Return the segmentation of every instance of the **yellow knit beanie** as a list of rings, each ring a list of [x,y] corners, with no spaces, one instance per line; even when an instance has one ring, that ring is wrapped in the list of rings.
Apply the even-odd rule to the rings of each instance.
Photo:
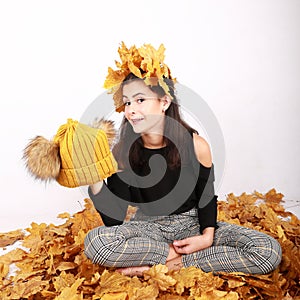
[[[66,124],[60,126],[53,140],[48,141],[39,135],[29,143],[24,152],[27,168],[36,178],[44,180],[55,178],[60,185],[71,188],[80,186],[93,184],[108,177],[117,172],[117,164],[110,150],[108,139],[105,131],[98,128],[94,128],[71,119],[68,119]]]

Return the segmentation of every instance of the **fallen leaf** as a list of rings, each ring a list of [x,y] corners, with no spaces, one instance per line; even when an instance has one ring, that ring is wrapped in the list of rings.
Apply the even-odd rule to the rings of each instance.
[[[298,299],[299,294],[300,258],[300,220],[293,214],[284,210],[282,205],[283,195],[272,189],[266,195],[255,191],[252,195],[244,193],[239,196],[230,193],[226,200],[218,202],[218,219],[227,222],[244,226],[264,232],[278,240],[282,248],[282,261],[279,267],[274,271],[264,275],[252,275],[241,273],[206,273],[194,267],[184,268],[177,271],[168,271],[167,267],[162,265],[154,266],[144,273],[142,278],[125,276],[115,271],[92,263],[85,255],[83,242],[86,233],[94,227],[103,225],[101,218],[95,209],[90,199],[85,199],[85,209],[72,215],[65,213],[59,215],[66,220],[62,225],[32,223],[30,228],[26,229],[28,233],[20,237],[22,243],[28,250],[18,248],[0,256],[0,299],[20,299],[41,300],[64,299],[131,299],[135,300],[144,299],[164,299],[168,300],[195,299],[227,299],[231,300],[242,299]],[[18,236],[18,230],[11,233],[5,233],[0,236],[12,237]],[[129,207],[126,219],[135,214],[135,208]],[[15,265],[15,274],[10,275],[9,267]]]
[[[78,294],[78,289],[83,281],[84,281],[84,278],[79,278],[69,287],[65,287],[62,291],[60,295],[55,298],[55,300],[79,300],[83,299],[83,295],[82,294]]]
[[[25,234],[24,235],[24,231],[20,229],[5,233],[0,233],[0,247],[5,247],[13,244],[17,241],[23,239]]]
[[[165,291],[176,284],[176,280],[170,276],[165,274],[169,271],[166,265],[162,265],[160,264],[152,267],[148,270],[143,273],[144,279],[149,281],[150,285],[152,283],[157,284],[158,288],[162,291]]]

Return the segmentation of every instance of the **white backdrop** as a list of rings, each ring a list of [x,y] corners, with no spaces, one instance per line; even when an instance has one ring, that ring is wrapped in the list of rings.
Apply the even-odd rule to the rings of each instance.
[[[237,194],[257,190],[263,193],[274,187],[285,195],[286,200],[296,200],[300,198],[299,184],[300,180],[299,102],[300,88],[300,43],[300,0],[208,1],[191,0],[187,1],[121,1],[112,0],[108,1],[16,1],[0,1],[0,69],[1,133],[0,164],[1,190],[0,231],[27,227],[32,222],[56,222],[55,216],[62,211],[74,212],[82,209],[84,194],[81,189],[69,189],[61,187],[55,182],[46,185],[35,181],[26,172],[22,158],[22,152],[29,139],[38,134],[50,139],[69,116],[78,120],[93,100],[105,91],[102,86],[109,66],[113,66],[121,40],[128,45],[150,43],[157,47],[163,42],[166,48],[166,61],[178,81],[191,89],[203,98],[213,111],[222,129],[226,146],[226,165],[222,182],[217,191],[221,200],[230,192]]]

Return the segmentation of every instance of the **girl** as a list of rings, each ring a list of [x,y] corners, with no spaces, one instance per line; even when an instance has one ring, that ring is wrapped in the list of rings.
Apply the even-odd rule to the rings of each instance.
[[[113,92],[117,111],[124,111],[124,118],[121,125],[119,139],[112,151],[118,163],[120,171],[107,179],[107,183],[102,181],[89,187],[89,194],[105,225],[91,230],[85,238],[85,254],[95,263],[110,267],[116,267],[118,271],[126,275],[140,275],[151,266],[157,264],[166,264],[170,270],[176,270],[182,267],[195,266],[207,272],[242,272],[256,274],[268,273],[277,267],[281,260],[281,249],[278,242],[266,234],[239,226],[217,221],[217,197],[214,193],[214,172],[210,148],[207,142],[181,118],[174,90],[174,83],[169,70],[162,61],[161,48],[157,51],[149,44],[139,49],[133,47],[128,50],[123,43],[119,51],[123,64],[117,64],[123,72],[122,82]],[[138,207],[136,214],[130,221],[125,221],[128,204]],[[149,66],[149,57],[152,57],[152,64],[159,57],[156,69]],[[131,67],[132,63],[136,68]]]

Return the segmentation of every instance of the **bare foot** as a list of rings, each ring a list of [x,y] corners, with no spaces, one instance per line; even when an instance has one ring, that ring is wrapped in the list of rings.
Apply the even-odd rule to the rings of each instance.
[[[166,266],[167,266],[169,270],[176,270],[174,271],[181,269],[183,266],[181,254],[180,256],[166,262]]]
[[[177,253],[175,249],[171,243],[169,246],[169,252],[168,256],[166,260],[166,262],[170,261],[181,256],[181,254]]]
[[[130,267],[120,268],[116,269],[116,271],[124,275],[129,276],[142,276],[144,271],[148,270],[151,268],[148,266],[138,266],[134,267]]]

